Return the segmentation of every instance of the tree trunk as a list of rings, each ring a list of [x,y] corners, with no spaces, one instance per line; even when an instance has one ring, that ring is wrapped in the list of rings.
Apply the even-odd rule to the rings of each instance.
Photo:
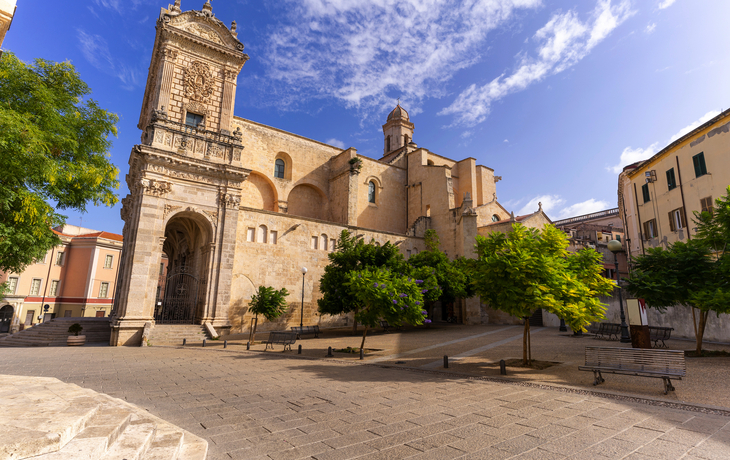
[[[360,349],[363,350],[364,348],[365,341],[367,332],[368,330],[368,326],[365,326],[361,343],[361,345]]]
[[[355,309],[354,312],[353,317],[353,321],[352,336],[357,335],[357,322],[356,315],[358,311],[358,309]]]
[[[699,310],[699,323],[697,328],[696,339],[696,351],[699,357],[701,356],[702,350],[702,343],[705,329],[708,318],[710,311],[703,311]]]
[[[253,327],[251,332],[251,336],[250,340],[251,344],[255,344],[255,340],[257,325],[258,314],[256,314],[254,319],[253,322]]]
[[[531,330],[529,320],[527,322],[527,338],[528,358],[528,366],[530,366],[532,361],[531,354]]]
[[[524,317],[525,325],[523,333],[523,365],[528,365],[528,360],[527,351],[528,347],[527,340],[529,328],[529,317]]]

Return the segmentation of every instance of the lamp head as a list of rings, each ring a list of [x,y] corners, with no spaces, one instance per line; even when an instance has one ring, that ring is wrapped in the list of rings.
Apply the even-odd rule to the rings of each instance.
[[[308,271],[306,267],[302,267],[301,271],[304,276],[307,272]]]
[[[611,252],[615,253],[620,251],[623,249],[622,246],[621,242],[620,242],[616,240],[612,240],[607,243],[608,248]]]

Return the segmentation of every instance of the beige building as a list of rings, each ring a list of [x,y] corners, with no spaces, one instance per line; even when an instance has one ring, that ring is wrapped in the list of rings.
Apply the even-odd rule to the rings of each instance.
[[[0,301],[0,332],[12,332],[55,317],[106,317],[111,312],[122,245],[121,235],[68,225],[54,229],[62,243],[47,253],[44,258],[27,267],[22,273],[0,272],[0,283],[8,282],[9,291]]]
[[[141,143],[132,149],[126,181],[131,193],[123,199],[124,251],[113,320],[112,345],[139,345],[144,324],[207,324],[223,334],[244,329],[249,323],[248,302],[258,286],[286,287],[290,293],[291,309],[277,324],[261,326],[282,328],[299,323],[299,308],[303,298],[305,324],[344,325],[352,318],[318,316],[319,280],[340,232],[345,228],[368,240],[396,243],[406,257],[425,249],[423,236],[426,229],[435,229],[441,237],[442,249],[451,256],[473,256],[474,238],[495,222],[509,223],[510,215],[497,201],[496,184],[501,178],[471,157],[457,161],[414,144],[415,125],[404,108],[396,105],[383,126],[384,142],[383,158],[373,159],[358,154],[355,148],[342,149],[233,115],[238,74],[249,57],[243,53],[243,44],[238,41],[235,21],[229,28],[216,18],[208,1],[201,11],[182,11],[178,0],[160,15],[140,119]],[[483,321],[479,299],[468,299],[459,305],[459,319],[472,324]],[[549,221],[541,209],[529,220],[536,225]],[[158,291],[161,263],[166,269],[164,287]]]
[[[618,186],[619,214],[624,223],[629,257],[644,253],[650,247],[665,247],[673,242],[690,240],[695,232],[694,213],[711,209],[715,199],[726,194],[730,178],[730,111],[727,110],[667,146],[649,159],[625,167],[619,177]]]
[[[16,0],[0,0],[0,46],[1,48],[5,37],[7,32],[10,28],[16,8]],[[0,57],[2,53],[0,50]]]
[[[607,247],[607,243],[612,240],[620,241],[625,246],[625,236],[622,221],[620,217],[618,207],[588,214],[561,219],[552,223],[558,228],[564,231],[568,235],[570,245],[567,249],[572,252],[578,251],[586,247],[591,248],[602,254],[603,258],[604,276],[612,279],[616,279],[614,254]],[[619,265],[619,277],[626,277],[628,273],[627,256],[625,250],[617,254]]]

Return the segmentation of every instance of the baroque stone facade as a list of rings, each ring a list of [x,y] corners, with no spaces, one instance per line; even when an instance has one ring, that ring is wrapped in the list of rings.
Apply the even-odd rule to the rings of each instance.
[[[235,21],[229,29],[214,16],[209,1],[201,11],[182,12],[179,1],[161,12],[139,124],[142,134],[141,143],[132,149],[127,178],[130,194],[123,200],[124,252],[113,319],[112,345],[139,345],[145,322],[210,324],[222,334],[244,331],[251,321],[246,309],[252,294],[261,285],[288,288],[291,308],[277,323],[260,325],[259,330],[299,324],[303,297],[305,324],[346,325],[351,317],[318,317],[319,280],[343,228],[370,240],[396,243],[406,257],[425,249],[423,234],[430,227],[439,233],[443,250],[450,256],[474,257],[474,238],[495,222],[509,223],[510,214],[497,202],[496,184],[501,178],[472,158],[456,161],[424,149],[413,142],[414,125],[400,104],[390,113],[383,127],[385,143],[384,156],[378,160],[359,155],[355,148],[342,149],[232,115],[238,74],[248,58],[237,38]],[[478,323],[484,321],[479,299],[466,299],[459,304],[457,314],[463,322]],[[160,265],[165,258],[169,277],[160,281]],[[540,209],[533,221],[550,222]],[[301,267],[310,270],[303,277]]]

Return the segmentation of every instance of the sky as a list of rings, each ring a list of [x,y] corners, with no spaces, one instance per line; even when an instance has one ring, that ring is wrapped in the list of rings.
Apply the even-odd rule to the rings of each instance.
[[[382,124],[399,99],[415,126],[413,141],[430,151],[457,160],[471,156],[503,178],[496,186],[500,203],[517,215],[535,212],[540,201],[551,220],[617,207],[617,176],[624,165],[647,158],[677,138],[727,108],[730,103],[730,56],[724,48],[730,4],[727,0],[369,0],[212,0],[214,15],[228,25],[235,19],[239,38],[250,58],[239,75],[235,115],[343,148],[354,146],[360,154],[375,158],[382,156]],[[72,62],[102,107],[119,115],[118,132],[109,156],[119,170],[119,200],[129,193],[124,182],[130,150],[141,138],[137,126],[160,8],[168,2],[144,0],[19,0],[14,21],[2,47],[28,63],[36,58]],[[70,224],[119,233],[123,228],[118,204],[112,208],[89,206],[85,213],[64,211]],[[201,9],[205,0],[182,0],[182,10]]]

